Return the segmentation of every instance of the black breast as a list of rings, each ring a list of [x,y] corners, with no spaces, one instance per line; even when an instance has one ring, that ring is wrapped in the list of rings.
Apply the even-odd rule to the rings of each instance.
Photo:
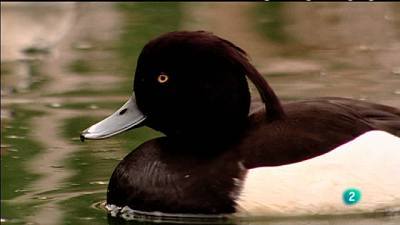
[[[240,165],[239,161],[232,152],[211,156],[206,154],[198,155],[194,154],[184,146],[171,148],[167,138],[159,138],[147,142],[125,157],[117,167],[114,172],[110,180],[107,197],[107,203],[119,206],[128,206],[132,209],[151,212],[152,211],[160,211],[166,213],[185,213],[210,214],[231,213],[235,211],[235,198],[240,190],[240,181],[244,179],[245,171]]]

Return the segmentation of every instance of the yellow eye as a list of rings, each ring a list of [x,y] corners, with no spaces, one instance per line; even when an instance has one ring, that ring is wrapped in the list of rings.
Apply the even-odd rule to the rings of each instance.
[[[157,79],[158,82],[161,83],[166,83],[167,82],[169,78],[168,75],[162,74],[160,74]]]

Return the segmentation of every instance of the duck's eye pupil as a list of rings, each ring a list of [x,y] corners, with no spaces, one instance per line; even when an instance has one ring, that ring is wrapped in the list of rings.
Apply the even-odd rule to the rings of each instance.
[[[159,83],[166,83],[168,81],[169,77],[168,76],[164,74],[160,74],[157,79]]]

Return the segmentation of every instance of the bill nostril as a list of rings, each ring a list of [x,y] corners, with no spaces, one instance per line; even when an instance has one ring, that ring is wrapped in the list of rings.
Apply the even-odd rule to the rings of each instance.
[[[126,113],[127,109],[127,108],[124,109],[119,112],[119,115],[122,115]]]

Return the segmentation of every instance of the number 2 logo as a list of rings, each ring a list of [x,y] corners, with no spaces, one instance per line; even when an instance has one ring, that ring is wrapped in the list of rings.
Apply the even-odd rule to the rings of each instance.
[[[343,200],[346,205],[353,205],[357,203],[361,200],[361,191],[355,188],[351,188],[346,190],[343,192]]]
[[[349,191],[349,196],[348,201],[350,202],[354,202],[355,200],[354,196],[355,198],[355,193],[356,192],[352,191],[350,193]]]

